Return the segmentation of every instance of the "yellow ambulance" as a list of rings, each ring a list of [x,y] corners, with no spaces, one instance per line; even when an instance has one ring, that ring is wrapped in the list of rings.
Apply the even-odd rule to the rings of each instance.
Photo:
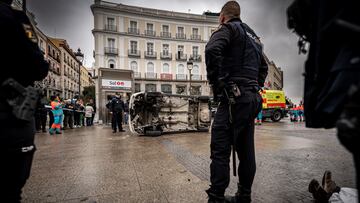
[[[285,95],[284,91],[278,90],[263,90],[261,93],[263,101],[262,107],[263,105],[262,115],[263,113],[263,119],[270,118],[272,121],[277,122],[279,121],[286,116],[287,113],[286,108],[286,102]]]

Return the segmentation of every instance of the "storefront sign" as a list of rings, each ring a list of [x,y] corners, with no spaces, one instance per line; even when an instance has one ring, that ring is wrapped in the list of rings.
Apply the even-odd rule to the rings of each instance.
[[[103,88],[118,89],[131,89],[132,82],[127,80],[114,80],[102,79],[102,86]]]

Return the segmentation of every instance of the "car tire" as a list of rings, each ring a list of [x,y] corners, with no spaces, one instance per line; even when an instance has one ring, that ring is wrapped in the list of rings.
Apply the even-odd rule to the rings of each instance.
[[[282,118],[282,113],[280,111],[276,111],[272,114],[271,119],[273,122],[279,122]]]

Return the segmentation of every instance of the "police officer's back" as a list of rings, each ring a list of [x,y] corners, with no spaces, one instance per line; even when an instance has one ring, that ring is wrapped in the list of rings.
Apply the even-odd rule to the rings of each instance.
[[[35,127],[34,118],[27,118],[27,121],[17,119],[12,113],[12,109],[5,100],[7,95],[1,94],[0,103],[0,160],[1,164],[0,171],[1,200],[5,202],[16,202],[20,201],[21,190],[29,176],[33,154],[35,150],[34,142]],[[6,80],[12,78],[25,87],[31,85],[37,80],[41,80],[46,77],[48,70],[48,65],[43,56],[36,43],[30,40],[26,34],[23,25],[29,24],[29,20],[26,18],[25,14],[19,11],[14,11],[11,7],[12,0],[0,0],[0,58],[1,64],[0,85]]]
[[[262,98],[258,92],[264,84],[268,68],[264,59],[262,51],[262,47],[256,34],[245,24],[240,21],[240,7],[236,1],[229,1],[224,6],[220,14],[219,21],[222,23],[220,28],[214,32],[206,46],[205,55],[209,82],[213,88],[214,97],[218,97],[220,103],[215,116],[211,132],[211,163],[210,167],[211,175],[211,184],[210,188],[207,192],[209,197],[209,202],[225,202],[224,193],[229,184],[230,178],[229,170],[230,170],[229,164],[231,151],[231,144],[236,151],[240,161],[239,168],[239,176],[238,191],[235,197],[229,197],[229,201],[238,202],[251,202],[251,189],[256,169],[254,147],[254,120],[261,108],[261,104]]]

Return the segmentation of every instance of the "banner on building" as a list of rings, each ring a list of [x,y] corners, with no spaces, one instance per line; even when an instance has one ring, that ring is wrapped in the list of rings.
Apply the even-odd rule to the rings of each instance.
[[[116,80],[102,79],[102,86],[103,88],[114,89],[131,89],[132,83],[131,81],[125,80]]]

